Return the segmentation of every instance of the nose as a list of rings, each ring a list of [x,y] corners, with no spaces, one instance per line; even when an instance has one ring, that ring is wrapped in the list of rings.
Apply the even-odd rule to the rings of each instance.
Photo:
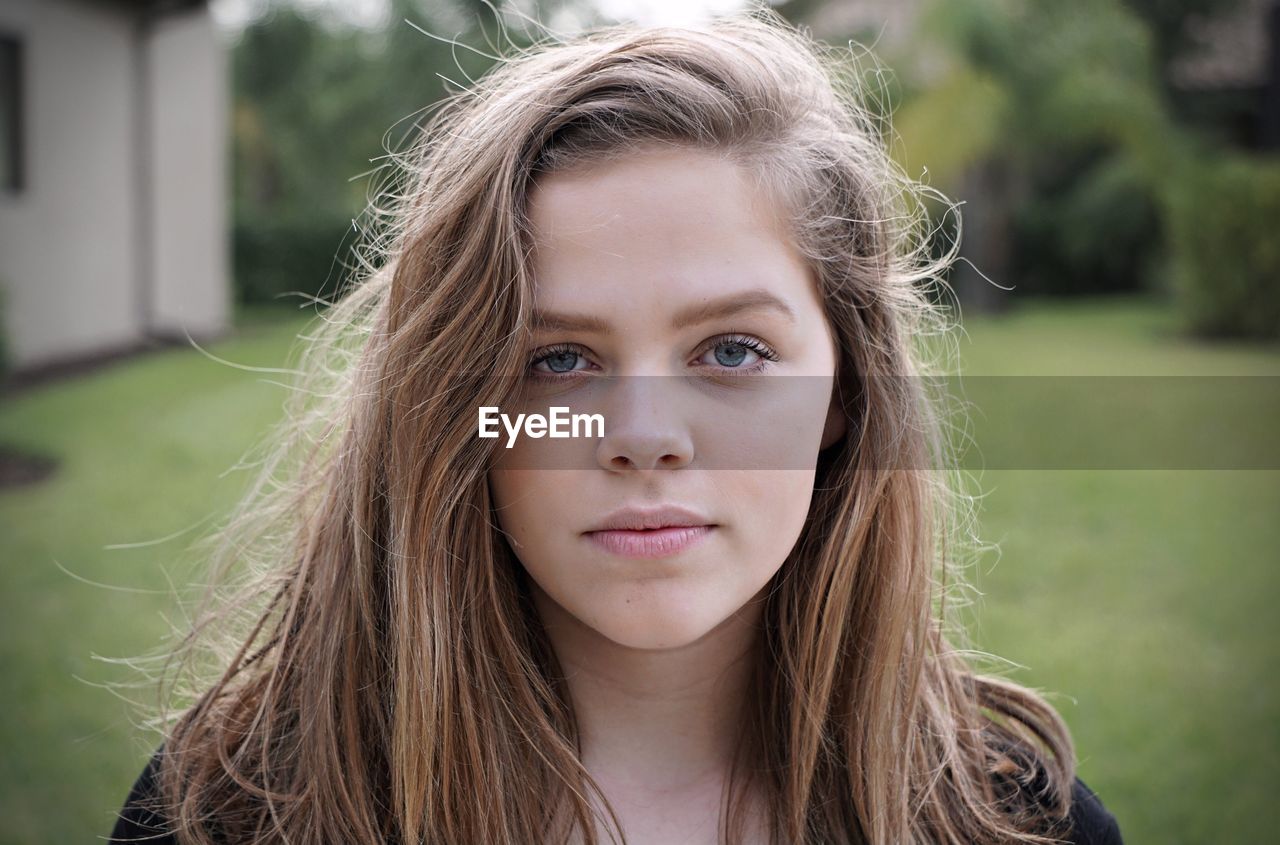
[[[611,471],[662,469],[678,469],[692,462],[694,454],[692,438],[678,399],[678,377],[656,376],[628,376],[616,378],[606,413],[605,434],[597,445],[597,463],[601,468]]]

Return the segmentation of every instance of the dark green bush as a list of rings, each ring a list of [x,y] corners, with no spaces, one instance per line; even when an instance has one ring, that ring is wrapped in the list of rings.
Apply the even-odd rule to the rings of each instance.
[[[1280,338],[1280,236],[1276,236],[1280,213],[1280,161],[1235,154],[1200,159],[1184,167],[1166,188],[1173,289],[1178,309],[1191,330],[1202,336]]]
[[[344,285],[355,260],[351,250],[358,239],[350,216],[343,212],[319,212],[305,214],[287,213],[274,215],[242,212],[236,215],[233,236],[234,275],[237,301],[241,303],[271,303],[301,305],[306,299],[298,295],[332,298]]]
[[[1147,291],[1156,288],[1154,277],[1159,252],[1163,249],[1158,199],[1149,188],[1135,159],[1113,149],[1094,151],[1090,156],[1063,160],[1059,166],[1037,174],[1029,198],[1015,210],[1014,258],[1020,294],[1085,295]]]

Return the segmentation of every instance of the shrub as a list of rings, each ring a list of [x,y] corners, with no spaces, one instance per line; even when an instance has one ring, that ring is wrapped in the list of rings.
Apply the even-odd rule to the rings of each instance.
[[[1060,166],[1038,175],[1028,199],[1015,209],[1015,275],[1020,293],[1062,295],[1145,291],[1155,289],[1155,268],[1164,246],[1158,202],[1135,158],[1113,149],[1103,149],[1087,157],[1064,158]]]
[[[353,260],[351,249],[356,240],[351,217],[344,212],[318,212],[304,214],[294,213],[270,214],[241,212],[236,215],[233,236],[234,275],[237,302],[244,303],[302,304],[298,293],[332,298],[344,284]]]
[[[1280,216],[1280,161],[1235,154],[1193,161],[1182,167],[1166,189],[1173,289],[1177,308],[1191,330],[1199,335],[1225,337],[1280,338],[1280,240],[1275,233]]]

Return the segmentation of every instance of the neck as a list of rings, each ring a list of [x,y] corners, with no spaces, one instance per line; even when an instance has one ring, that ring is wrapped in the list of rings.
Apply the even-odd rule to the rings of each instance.
[[[669,649],[636,649],[613,642],[568,613],[535,584],[531,584],[535,605],[566,677],[578,725],[583,766],[598,780],[635,789],[668,791],[719,785],[728,772],[738,740],[756,652],[761,601],[757,598],[693,643]]]

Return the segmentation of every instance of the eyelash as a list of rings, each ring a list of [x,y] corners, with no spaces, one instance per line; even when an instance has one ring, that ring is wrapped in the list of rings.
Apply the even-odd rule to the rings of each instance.
[[[723,344],[738,345],[753,351],[762,359],[751,366],[746,368],[720,367],[721,372],[734,375],[759,373],[780,358],[774,349],[760,339],[747,335],[732,333],[714,337],[699,351],[699,356]],[[575,377],[583,371],[575,370],[559,373],[548,373],[532,369],[539,363],[557,355],[572,352],[582,357],[586,357],[581,346],[571,343],[560,343],[537,351],[529,363],[529,372],[535,380],[547,382],[564,381]]]

